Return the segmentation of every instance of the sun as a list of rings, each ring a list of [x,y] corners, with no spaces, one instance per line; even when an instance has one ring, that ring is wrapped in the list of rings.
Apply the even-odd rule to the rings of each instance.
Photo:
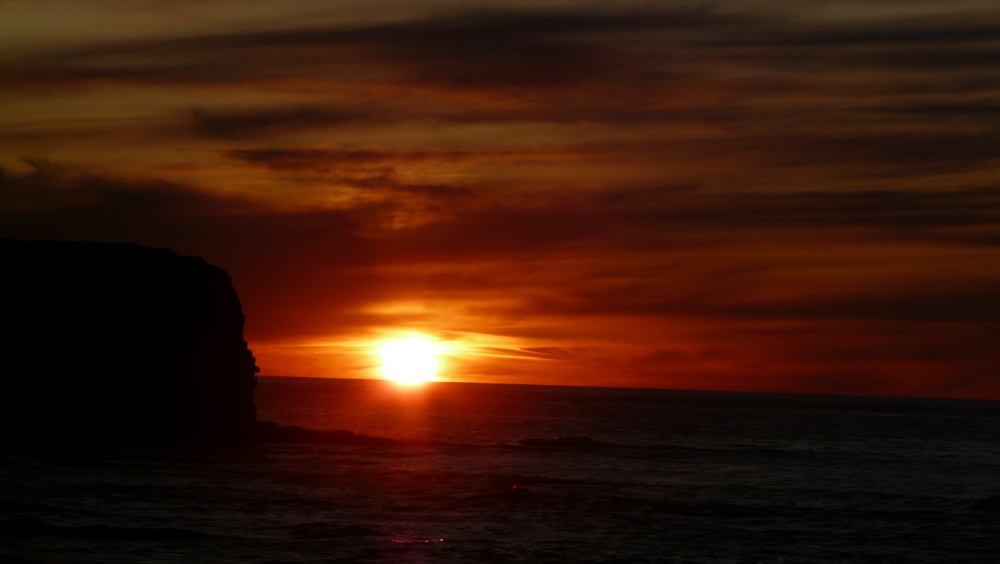
[[[382,343],[376,351],[380,361],[382,374],[387,379],[400,384],[417,384],[436,380],[440,366],[438,345],[427,337],[408,337],[393,340]]]

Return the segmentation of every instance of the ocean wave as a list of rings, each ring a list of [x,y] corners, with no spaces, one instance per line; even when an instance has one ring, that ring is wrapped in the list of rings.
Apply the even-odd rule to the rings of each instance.
[[[384,535],[379,530],[359,525],[345,525],[341,523],[317,522],[310,522],[308,523],[303,523],[290,527],[287,532],[294,537],[313,540],[328,539],[355,538],[372,537]]]
[[[552,484],[569,485],[589,483],[582,480],[569,478],[562,478],[547,476],[515,474],[501,474],[491,473],[487,475],[487,479],[495,485],[507,486],[509,487],[531,485],[547,485]]]
[[[386,449],[390,447],[415,447],[480,448],[486,447],[510,449],[540,450],[571,449],[582,450],[622,448],[622,444],[600,440],[584,435],[553,437],[530,437],[521,439],[513,443],[497,443],[490,445],[475,445],[448,441],[392,438],[363,434],[348,430],[325,430],[283,425],[268,421],[258,421],[255,430],[255,437],[258,442],[276,443],[318,444],[339,446],[366,447],[377,449]],[[397,449],[385,450],[386,454]]]
[[[36,518],[22,518],[0,521],[0,536],[17,538],[42,537],[104,541],[118,540],[175,541],[185,541],[205,539],[209,537],[208,534],[182,528],[163,528],[123,527],[100,524],[76,526],[53,525]]]
[[[975,510],[994,513],[1000,513],[1000,495],[993,495],[976,501],[971,504],[971,508]]]
[[[314,444],[340,446],[363,447],[378,449],[403,446],[450,447],[459,448],[473,446],[466,444],[451,442],[401,438],[393,438],[370,435],[342,429],[315,429],[291,425],[282,425],[269,421],[259,421],[255,423],[254,435],[255,441],[268,443],[303,444]]]
[[[269,421],[257,421],[254,430],[254,436],[257,441],[266,442],[289,443],[311,443],[374,447],[392,446],[400,442],[393,439],[382,437],[375,437],[346,430],[321,430],[311,429],[295,426],[280,425]]]
[[[587,436],[565,436],[567,437],[545,438],[532,437],[519,440],[516,445],[502,444],[494,446],[505,448],[551,449],[592,449],[617,448],[621,446],[619,444],[605,441],[597,440]]]

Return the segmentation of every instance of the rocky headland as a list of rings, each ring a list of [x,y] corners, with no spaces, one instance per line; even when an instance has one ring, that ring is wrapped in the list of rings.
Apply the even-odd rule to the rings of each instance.
[[[0,326],[0,370],[4,371],[0,396],[0,445],[54,444],[98,440],[176,441],[181,440],[239,440],[251,437],[257,425],[253,395],[258,368],[243,336],[244,313],[228,273],[196,257],[181,256],[169,250],[126,244],[0,240]]]

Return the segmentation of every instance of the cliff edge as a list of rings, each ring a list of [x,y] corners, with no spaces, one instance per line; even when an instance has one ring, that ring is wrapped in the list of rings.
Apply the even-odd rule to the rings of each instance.
[[[121,244],[0,240],[0,371],[0,443],[27,444],[112,439],[204,440],[242,438],[251,435],[256,416],[253,394],[258,369],[243,337],[244,314],[227,272],[196,257],[180,256],[168,250]]]

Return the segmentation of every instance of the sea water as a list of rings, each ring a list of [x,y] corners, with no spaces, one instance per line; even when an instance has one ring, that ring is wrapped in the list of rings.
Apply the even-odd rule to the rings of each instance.
[[[449,383],[407,387],[367,380],[262,378],[256,396],[260,419],[317,429],[343,429],[396,441],[370,444],[260,444],[238,449],[146,449],[82,452],[70,457],[6,456],[0,459],[0,558],[92,562],[774,562],[1000,562],[1000,402],[725,393]]]

